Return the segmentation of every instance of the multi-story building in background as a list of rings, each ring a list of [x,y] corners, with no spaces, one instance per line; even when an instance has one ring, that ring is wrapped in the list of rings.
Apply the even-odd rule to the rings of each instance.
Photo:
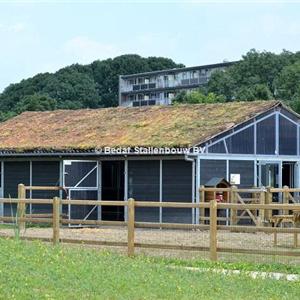
[[[236,62],[222,62],[224,63],[213,64],[193,67],[179,68],[149,72],[126,75],[121,75],[119,78],[119,106],[130,106],[161,105],[168,105],[172,103],[172,99],[181,91],[190,91],[198,88],[203,85],[207,84],[211,76],[211,74],[217,70],[223,70]]]

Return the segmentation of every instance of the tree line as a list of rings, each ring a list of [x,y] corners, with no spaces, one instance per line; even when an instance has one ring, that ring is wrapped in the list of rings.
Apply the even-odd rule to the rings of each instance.
[[[300,113],[300,52],[293,53],[285,50],[278,54],[266,51],[260,52],[253,49],[243,56],[241,60],[224,71],[217,71],[213,73],[206,87],[202,87],[198,90],[191,93],[179,93],[174,100],[175,103],[210,103],[217,102],[240,101],[268,100],[275,99],[282,100],[296,111]]]
[[[37,111],[61,109],[70,109],[89,108],[110,107],[118,105],[118,85],[119,75],[136,73],[173,68],[184,67],[183,63],[179,64],[170,59],[161,57],[152,57],[144,58],[138,55],[121,55],[113,59],[98,60],[86,65],[75,64],[61,69],[54,73],[42,73],[30,78],[23,80],[19,83],[9,85],[0,95],[0,120],[5,120],[24,111]],[[242,57],[240,61],[223,71],[214,72],[208,84],[191,93],[180,92],[174,99],[174,103],[206,103],[236,101],[245,101],[278,99],[283,101],[300,113],[300,52],[293,53],[285,50],[278,54],[266,51],[260,52],[252,49]]]

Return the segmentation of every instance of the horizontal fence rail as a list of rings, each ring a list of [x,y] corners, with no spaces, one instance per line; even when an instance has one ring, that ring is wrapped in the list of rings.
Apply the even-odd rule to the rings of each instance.
[[[45,190],[47,187],[26,187],[20,183],[18,190],[18,198],[0,198],[0,203],[17,204],[17,212],[15,217],[11,216],[4,216],[0,217],[0,221],[16,223],[20,231],[25,228],[26,222],[38,224],[44,223],[52,225],[52,238],[37,238],[46,241],[50,241],[55,245],[61,242],[66,243],[80,243],[107,246],[126,246],[128,255],[133,256],[136,248],[162,249],[195,251],[205,251],[210,253],[210,259],[214,261],[218,259],[218,253],[262,254],[269,255],[300,256],[300,251],[298,251],[298,236],[300,233],[300,226],[285,227],[267,226],[264,222],[267,217],[271,219],[282,218],[292,219],[293,214],[300,214],[300,203],[289,203],[287,196],[284,203],[276,203],[265,200],[271,197],[262,193],[278,193],[282,191],[286,194],[300,192],[300,189],[289,189],[285,188],[281,189],[258,189],[214,188],[205,188],[205,192],[217,192],[224,191],[230,194],[235,193],[251,193],[255,194],[259,193],[262,201],[258,203],[245,203],[241,197],[240,201],[228,202],[218,202],[215,198],[197,203],[175,202],[140,201],[129,199],[128,201],[98,200],[75,200],[61,199],[57,196],[52,199],[27,199],[25,191],[29,189],[34,190]],[[292,234],[294,237],[294,246],[296,251],[274,249],[252,249],[224,247],[220,247],[217,239],[218,231],[248,233],[261,233],[274,234],[274,245],[277,245],[277,234]],[[207,246],[202,246],[155,243],[142,243],[136,241],[135,231],[138,228],[194,230],[201,230],[209,232],[209,242]],[[140,207],[173,208],[208,210],[207,216],[202,218],[205,223],[196,224],[141,222],[137,221],[135,216],[136,208],[142,208]],[[107,241],[65,238],[60,237],[62,225],[116,226],[122,226],[127,228],[127,242],[117,241]],[[106,206],[116,206],[127,207],[128,212],[126,221],[107,221],[101,220],[67,219],[65,215],[61,213],[61,207],[68,204],[77,205]],[[26,204],[48,204],[52,206],[52,213],[38,214],[26,214]],[[238,225],[236,220],[243,220],[248,217],[244,215],[237,215],[238,211],[245,212],[254,217],[254,213],[259,213],[258,222],[253,222],[255,226],[251,225]],[[228,210],[232,214],[228,217],[218,217],[218,210]],[[286,216],[282,214],[273,215],[274,210],[276,212],[287,212]],[[27,237],[31,240],[36,239],[33,237]],[[202,194],[204,189],[199,189]],[[229,220],[229,224],[223,224]],[[233,217],[236,219],[232,222]]]
[[[290,210],[300,210],[300,204],[283,204],[279,203],[267,204],[243,204],[221,203],[217,203],[217,209],[225,209],[234,208],[238,210],[242,210],[246,209],[257,210],[261,209],[270,210],[283,210],[281,209]],[[175,202],[161,202],[135,201],[135,207],[156,207],[183,208],[210,208],[210,203],[197,203]],[[128,206],[128,201],[110,200],[60,200],[60,204],[84,205],[99,206]],[[31,204],[53,204],[53,199],[37,199],[0,198],[0,203],[7,203],[18,204],[22,203]]]

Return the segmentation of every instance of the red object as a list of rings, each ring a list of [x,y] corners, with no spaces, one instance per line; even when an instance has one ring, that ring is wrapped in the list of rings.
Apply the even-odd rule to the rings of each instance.
[[[223,194],[219,194],[221,193],[217,194],[216,195],[216,201],[219,202],[223,202],[224,201]]]

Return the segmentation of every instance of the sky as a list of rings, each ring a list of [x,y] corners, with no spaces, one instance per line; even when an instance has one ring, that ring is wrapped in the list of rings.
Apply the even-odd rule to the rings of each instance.
[[[53,72],[62,67],[75,63],[87,64],[95,60],[100,60],[124,54],[135,53],[144,56],[164,56],[189,66],[222,62],[226,60],[237,60],[252,48],[280,53],[283,48],[294,52],[300,50],[300,1],[257,1],[207,1],[195,0],[169,1],[165,0],[133,1],[104,1],[98,0],[88,1],[42,1],[4,1],[0,0],[0,92],[11,83],[15,83],[41,72]]]

